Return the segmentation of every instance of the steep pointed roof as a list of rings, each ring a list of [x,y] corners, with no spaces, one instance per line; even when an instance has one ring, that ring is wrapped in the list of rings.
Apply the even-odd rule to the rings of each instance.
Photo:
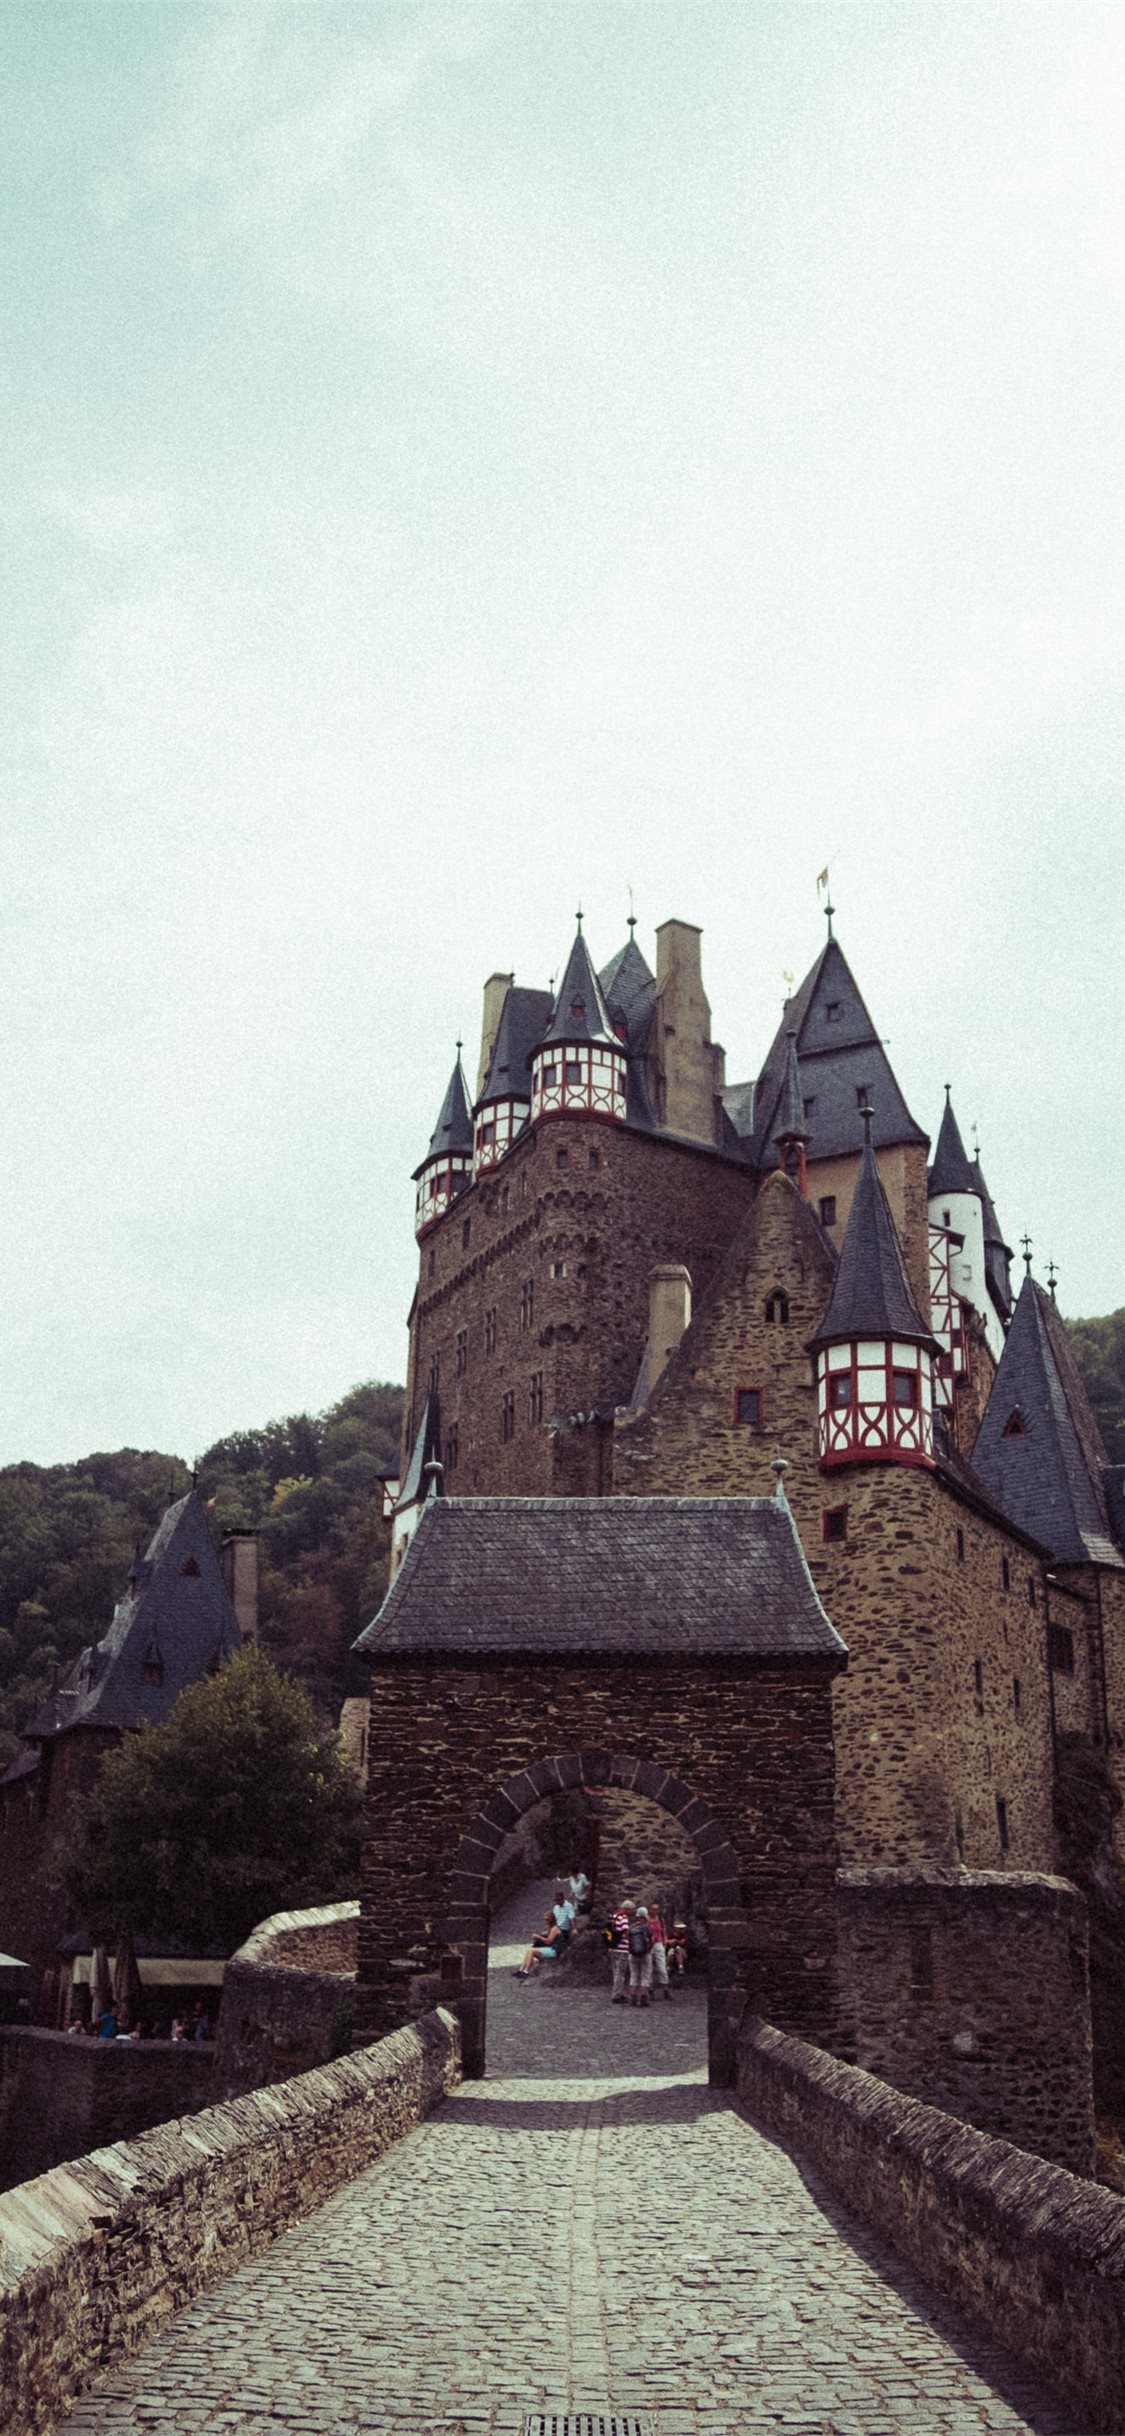
[[[986,1279],[994,1305],[1003,1321],[1008,1322],[1013,1306],[1009,1272],[1012,1250],[1004,1240],[979,1158],[974,1158],[970,1164],[973,1183],[982,1203]]]
[[[542,1036],[541,1045],[557,1042],[590,1043],[621,1048],[614,1034],[602,990],[580,927],[575,938],[549,1021]]]
[[[432,1464],[441,1462],[440,1404],[438,1394],[432,1390],[426,1398],[395,1508],[396,1514],[420,1502],[428,1493],[431,1482],[436,1476],[430,1468]]]
[[[135,1559],[108,1629],[99,1642],[84,1649],[24,1731],[28,1741],[45,1741],[80,1725],[130,1729],[164,1720],[183,1688],[202,1679],[239,1649],[241,1637],[200,1499],[194,1489],[167,1510],[143,1555]]]
[[[946,1085],[946,1102],[942,1117],[933,1164],[929,1176],[928,1189],[931,1199],[944,1194],[976,1193],[977,1187],[952,1106],[950,1090]]]
[[[972,1454],[972,1467],[1012,1519],[1048,1547],[1058,1563],[1096,1563],[1120,1567],[1125,1559],[1115,1538],[1106,1492],[1107,1454],[1054,1302],[1028,1273],[1021,1290]]]
[[[773,1137],[776,1144],[792,1140],[809,1140],[810,1128],[804,1113],[803,1096],[796,1051],[796,1028],[791,1026],[786,1035],[787,1053],[781,1088],[778,1098]]]
[[[472,1118],[459,1051],[425,1158],[415,1172],[416,1177],[435,1156],[453,1153],[471,1153],[473,1148],[473,1133]]]
[[[655,978],[631,935],[628,941],[602,970],[598,977],[610,1018],[621,1016],[626,1024],[629,1049],[635,1050],[643,1046],[651,1019],[656,987]]]
[[[848,1338],[905,1339],[936,1349],[929,1328],[920,1316],[907,1275],[895,1226],[878,1171],[870,1134],[866,1138],[830,1305],[811,1344],[815,1347]]]
[[[873,1137],[877,1147],[905,1143],[928,1144],[928,1137],[910,1115],[883,1046],[837,939],[830,938],[795,996],[788,1000],[756,1089],[752,1160],[758,1168],[777,1166],[777,1112],[788,1065],[787,1032],[796,1031],[796,1054],[809,1137],[808,1156],[813,1160],[855,1152],[863,1146],[863,1125],[858,1111],[865,1096],[875,1109]]]
[[[530,1060],[532,1052],[543,1036],[554,1003],[550,992],[518,987],[512,984],[507,991],[478,1107],[508,1098],[530,1101]]]

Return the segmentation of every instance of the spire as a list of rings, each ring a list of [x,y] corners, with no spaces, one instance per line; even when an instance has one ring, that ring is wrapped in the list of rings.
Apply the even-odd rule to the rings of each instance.
[[[457,1041],[457,1057],[428,1148],[427,1159],[458,1152],[471,1154],[473,1143],[472,1119],[460,1054],[462,1043]]]
[[[1010,1277],[1011,1249],[1004,1240],[984,1175],[978,1148],[971,1163],[971,1173],[982,1207],[986,1279],[991,1299],[1004,1327],[1008,1325],[1013,1305]]]
[[[583,933],[579,914],[579,925],[548,1025],[540,1043],[594,1043],[618,1046],[601,988]]]
[[[779,1150],[781,1165],[796,1181],[803,1197],[807,1191],[806,1151],[810,1133],[805,1117],[801,1080],[796,1051],[796,1028],[790,1025],[786,1034],[786,1061],[782,1079],[773,1139]]]
[[[877,1148],[910,1143],[928,1148],[928,1138],[910,1114],[891,1067],[886,1050],[836,937],[829,939],[798,989],[789,998],[757,1084],[751,1162],[760,1170],[777,1166],[778,1113],[788,1061],[788,1031],[795,1030],[797,1063],[807,1115],[810,1161],[853,1155],[861,1148],[862,1130],[858,1113],[861,1095],[870,1097],[876,1109],[875,1136]]]
[[[975,1194],[977,1189],[951,1102],[951,1085],[945,1084],[946,1098],[933,1164],[930,1172],[928,1189],[930,1198],[962,1193]]]
[[[972,1467],[1012,1521],[1046,1547],[1057,1562],[1122,1566],[1122,1555],[1107,1494],[1109,1478],[1105,1447],[1072,1353],[1066,1328],[1049,1293],[1038,1284],[1027,1270],[971,1456]]]
[[[872,1109],[864,1107],[865,1142],[830,1306],[812,1342],[814,1348],[846,1339],[905,1340],[933,1349],[932,1333],[920,1314],[907,1276],[893,1220],[877,1168],[871,1137]]]

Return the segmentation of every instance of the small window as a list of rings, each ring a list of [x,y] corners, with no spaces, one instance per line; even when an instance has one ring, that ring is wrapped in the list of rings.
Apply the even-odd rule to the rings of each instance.
[[[543,1374],[541,1370],[532,1374],[529,1385],[529,1421],[533,1426],[541,1423],[543,1415]]]
[[[956,1533],[956,1547],[957,1561],[961,1563],[965,1562],[965,1540],[963,1528],[958,1527]]]
[[[487,1355],[495,1352],[497,1339],[497,1312],[494,1305],[486,1311],[484,1324],[485,1332],[485,1349]]]
[[[189,1555],[180,1568],[182,1576],[188,1578],[200,1578],[200,1567],[194,1556]]]
[[[839,1023],[842,1019],[842,1004],[838,1001],[826,1003],[825,1010],[825,1019],[827,1023]]]
[[[789,1325],[789,1298],[782,1290],[775,1290],[768,1299],[765,1313],[767,1324]]]
[[[588,1154],[588,1167],[591,1172],[598,1172],[601,1162],[601,1153],[596,1149],[591,1149]]]
[[[1048,1657],[1051,1670],[1073,1677],[1075,1670],[1075,1651],[1073,1634],[1069,1628],[1053,1624],[1048,1628]]]
[[[942,1213],[942,1223],[945,1228],[951,1227],[951,1209],[945,1208]]]
[[[835,1410],[844,1410],[851,1406],[852,1398],[852,1379],[849,1371],[831,1373],[829,1383],[829,1400],[831,1408]]]
[[[816,1100],[815,1095],[803,1099],[803,1113],[806,1118],[810,1118],[816,1106]]]
[[[494,1120],[487,1120],[482,1122],[479,1131],[479,1136],[482,1146],[487,1146],[493,1144],[495,1140],[496,1128]]]
[[[515,1432],[515,1391],[508,1391],[502,1396],[500,1424],[500,1435],[502,1443],[508,1443],[513,1439]]]
[[[902,1369],[895,1369],[892,1373],[892,1393],[895,1406],[902,1409],[915,1409],[918,1401],[918,1381],[916,1372]]]
[[[440,1351],[435,1351],[431,1357],[429,1376],[429,1386],[431,1394],[437,1394],[440,1389]]]
[[[551,1263],[551,1279],[564,1279],[567,1274],[567,1263],[561,1259]]]
[[[1037,1605],[1037,1587],[1034,1575],[1029,1575],[1027,1584],[1028,1600],[1029,1607],[1035,1611]]]
[[[974,1661],[974,1683],[975,1693],[978,1699],[983,1697],[983,1664],[981,1658],[977,1657]]]
[[[145,1682],[155,1687],[161,1686],[164,1679],[164,1663],[159,1649],[151,1645],[144,1659],[142,1672]]]
[[[862,1083],[856,1086],[856,1106],[861,1109],[870,1101],[870,1086],[866,1083]]]
[[[459,1457],[459,1426],[453,1423],[447,1434],[445,1448],[445,1471],[450,1474],[456,1471]]]
[[[1001,1561],[1002,1586],[1005,1591],[1009,1590],[1011,1585],[1011,1571],[1010,1560],[1005,1556]]]
[[[1001,1435],[1006,1439],[1021,1437],[1028,1434],[1026,1425],[1018,1408],[1014,1408],[1005,1423]]]
[[[463,1221],[462,1232],[462,1249],[469,1249],[471,1234],[471,1220],[467,1218]]]
[[[575,996],[570,1003],[570,1014],[573,1020],[581,1020],[586,1014],[586,1005],[584,999],[580,996]]]
[[[457,1331],[456,1340],[456,1358],[455,1363],[456,1375],[460,1377],[465,1375],[467,1368],[467,1329],[463,1328]]]
[[[581,1084],[583,1078],[583,1070],[581,1061],[576,1059],[565,1060],[564,1071],[564,1079],[567,1085]]]
[[[556,1086],[558,1081],[558,1069],[556,1063],[549,1063],[544,1065],[542,1069],[541,1080],[544,1088],[552,1088]]]
[[[819,1205],[820,1222],[826,1228],[835,1226],[837,1222],[837,1204],[835,1195],[825,1195],[820,1198]]]
[[[737,1424],[752,1426],[760,1426],[763,1418],[763,1395],[760,1387],[749,1387],[736,1389],[734,1417]]]
[[[561,1147],[556,1150],[556,1168],[561,1171],[567,1169],[569,1162],[569,1153],[565,1147]]]
[[[1014,1711],[1017,1717],[1022,1716],[1022,1687],[1020,1678],[1016,1675],[1013,1679],[1013,1703]]]
[[[1005,1852],[1009,1849],[1010,1839],[1007,1804],[1005,1798],[996,1795],[996,1807],[999,1841],[1001,1850]]]
[[[848,1509],[846,1505],[822,1512],[822,1535],[825,1542],[843,1542],[847,1539]]]

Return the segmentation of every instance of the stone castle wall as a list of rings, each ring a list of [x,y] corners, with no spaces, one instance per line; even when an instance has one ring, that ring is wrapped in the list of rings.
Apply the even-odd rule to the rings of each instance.
[[[164,2041],[106,2041],[14,2025],[0,2029],[0,2189],[6,2189],[103,2144],[129,2138],[151,2126],[209,2105],[214,2094],[214,2050],[205,2044]]]
[[[995,2139],[759,2021],[746,2021],[739,2045],[739,2095],[751,2114],[817,2166],[845,2202],[892,2243],[926,2280],[979,2320],[1062,2394],[1082,2423],[1113,2432],[1125,2426],[1125,2200],[999,2139]]]
[[[364,2052],[335,2061],[265,2093],[250,2095],[80,2158],[0,2198],[0,2436],[29,2436],[51,2429],[94,2374],[140,2347],[173,2313],[203,2290],[255,2256],[414,2127],[459,2081],[457,2024],[447,2015],[435,2014]]]
[[[215,2094],[225,2097],[288,2079],[349,2049],[352,2040],[359,1906],[357,1901],[302,1912],[276,1914],[260,1925],[226,1965],[215,2049]]]
[[[905,2092],[1078,2174],[1093,2173],[1094,2133],[1086,1914],[1082,1896],[1065,1880],[1024,1873],[862,1869],[842,1870],[838,1887],[841,2049],[850,2060]]]

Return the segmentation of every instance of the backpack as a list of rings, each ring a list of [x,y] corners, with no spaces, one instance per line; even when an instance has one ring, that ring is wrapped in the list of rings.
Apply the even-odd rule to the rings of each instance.
[[[647,1922],[634,1919],[630,1923],[628,1934],[628,1951],[631,1956],[642,1957],[650,1952],[652,1943],[650,1931]]]

